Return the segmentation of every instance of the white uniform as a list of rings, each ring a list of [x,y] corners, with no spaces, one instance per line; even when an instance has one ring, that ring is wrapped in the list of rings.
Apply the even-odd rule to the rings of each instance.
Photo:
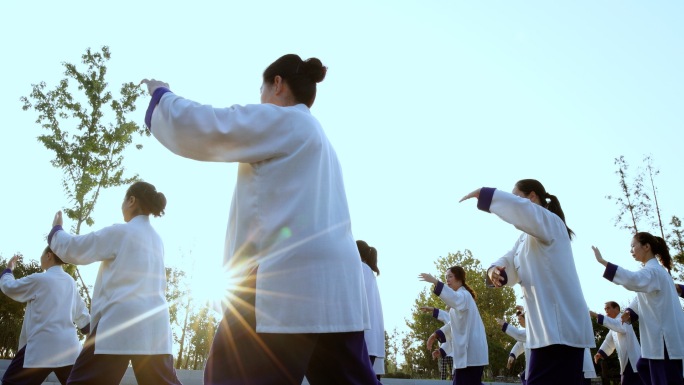
[[[634,373],[637,373],[636,365],[641,355],[640,350],[640,345],[637,339],[634,331],[632,325],[623,323],[620,321],[622,314],[621,312],[615,319],[603,316],[599,318],[599,324],[604,326],[610,329],[600,348],[607,356],[611,355],[616,349],[621,369],[620,374],[624,373],[628,360]]]
[[[666,345],[668,353],[670,359],[684,359],[684,316],[672,278],[656,258],[652,258],[639,270],[634,272],[618,267],[612,282],[623,286],[629,290],[637,292],[635,300],[629,307],[638,314],[641,346],[641,358],[664,360],[664,345]]]
[[[520,284],[524,295],[526,314],[527,348],[534,349],[559,344],[581,348],[594,348],[595,344],[591,323],[574,262],[570,241],[565,224],[557,215],[527,199],[495,189],[489,210],[523,232],[511,250],[491,265],[506,266],[505,271],[508,277],[507,285]],[[520,266],[516,266],[516,256]]]
[[[371,328],[364,331],[364,335],[369,356],[373,356],[381,358],[385,357],[385,333],[382,306],[378,287],[375,274],[372,270],[366,263],[362,263],[364,278],[369,309],[370,314]]]
[[[484,326],[478,309],[472,296],[464,286],[455,291],[444,285],[439,296],[451,309],[449,310],[450,322],[440,329],[448,342],[452,341],[454,369],[460,369],[468,367],[488,365],[488,348]]]
[[[152,115],[151,130],[160,143],[176,154],[200,161],[239,162],[238,177],[231,207],[226,240],[225,263],[229,269],[244,263],[258,265],[256,288],[256,331],[266,333],[326,333],[359,331],[370,328],[362,268],[351,225],[341,170],[336,154],[319,123],[304,104],[286,107],[269,104],[250,105],[216,109],[207,105],[201,105],[168,92],[162,96]]]
[[[530,351],[526,344],[527,334],[525,328],[518,328],[509,324],[507,324],[505,332],[508,335],[512,337],[517,341],[511,350],[511,354],[513,354],[515,358],[519,357],[521,353],[526,354],[525,373],[525,378],[527,379],[529,375]]]
[[[451,341],[449,340],[439,345],[441,350],[444,351],[446,357],[453,357],[453,349],[451,345]],[[445,311],[441,309],[437,309],[438,311],[437,319],[443,323],[448,324],[450,320],[449,312]]]
[[[72,235],[64,231],[57,231],[52,237],[50,246],[63,261],[78,265],[101,262],[94,288],[91,311],[92,315],[91,329],[97,328],[95,350],[95,354],[142,355],[172,354],[172,340],[169,311],[165,296],[166,284],[166,275],[164,263],[164,250],[162,240],[151,225],[149,217],[145,215],[138,215],[125,224],[116,224],[86,235]]]
[[[15,280],[13,274],[9,272],[3,274],[0,280],[0,287],[6,295],[16,301],[27,303],[19,341],[19,349],[26,347],[24,362],[24,368],[55,368],[73,365],[81,349],[81,344],[78,339],[74,325],[83,328],[89,324],[90,318],[87,308],[76,287],[74,279],[63,270],[62,266],[53,266],[44,273],[37,273]]]

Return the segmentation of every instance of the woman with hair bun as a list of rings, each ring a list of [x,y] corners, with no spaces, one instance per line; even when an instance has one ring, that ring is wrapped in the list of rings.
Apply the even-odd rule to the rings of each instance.
[[[641,358],[637,363],[637,370],[643,382],[648,385],[684,384],[682,376],[684,353],[684,315],[671,274],[672,262],[668,247],[664,239],[645,232],[637,232],[631,240],[631,253],[633,258],[644,266],[639,270],[634,272],[608,262],[602,256],[598,248],[591,246],[597,261],[605,267],[603,277],[636,293],[636,297],[622,315],[623,322],[639,320],[639,325],[641,348]]]
[[[586,348],[595,348],[595,343],[591,322],[586,315],[588,311],[575,265],[570,241],[574,234],[565,223],[565,217],[558,198],[548,193],[539,181],[532,179],[523,179],[516,183],[511,193],[492,188],[479,188],[463,197],[460,202],[476,197],[478,209],[495,214],[501,219],[523,232],[510,251],[496,261],[488,268],[486,278],[489,286],[498,287],[520,284],[525,302],[527,333],[526,347],[530,349],[529,361],[528,385],[549,384],[564,384],[575,385],[581,383],[584,377],[583,366]]]
[[[446,271],[446,285],[430,274],[422,273],[418,276],[420,280],[434,284],[433,293],[438,296],[450,307],[449,314],[449,322],[432,334],[427,341],[427,351],[432,351],[433,344],[437,339],[442,343],[451,341],[453,361],[453,385],[481,385],[484,366],[488,365],[488,348],[485,330],[480,314],[475,301],[477,297],[474,291],[466,282],[466,271],[460,266],[453,266]]]
[[[169,308],[165,298],[166,280],[163,242],[150,223],[149,215],[158,217],[164,214],[167,198],[151,184],[141,181],[133,184],[127,189],[121,208],[125,224],[116,224],[86,235],[72,235],[62,229],[63,222],[61,210],[57,212],[53,221],[53,227],[48,236],[48,244],[65,262],[80,265],[101,262],[94,288],[91,313],[91,332],[69,376],[68,384],[119,384],[128,366],[130,360],[138,384],[179,384],[173,364]]]
[[[224,269],[243,282],[225,298],[225,312],[214,339],[205,367],[204,384],[301,384],[305,376],[310,384],[377,384],[364,339],[364,330],[370,327],[362,265],[351,229],[351,222],[340,164],[335,151],[321,125],[310,110],[316,98],[317,84],[325,78],[327,69],[317,57],[304,60],[297,55],[289,54],[277,59],[263,71],[261,86],[261,103],[217,108],[185,99],[171,91],[167,83],[145,79],[151,99],[145,120],[148,128],[161,144],[178,155],[201,161],[240,163],[231,205],[225,244]]]

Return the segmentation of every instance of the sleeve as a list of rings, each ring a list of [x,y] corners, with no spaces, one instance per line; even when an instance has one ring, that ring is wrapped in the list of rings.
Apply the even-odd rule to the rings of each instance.
[[[436,331],[437,336],[440,343],[444,343],[450,341],[451,341],[451,328],[450,323],[446,324]]]
[[[89,334],[83,330],[90,325],[90,315],[88,311],[87,307],[84,301],[79,294],[77,289],[74,286],[73,295],[72,318],[77,327],[82,330],[85,334]]]
[[[0,288],[2,292],[15,301],[25,303],[35,298],[35,294],[34,294],[38,279],[34,273],[30,275],[19,279],[15,279],[12,273],[4,273],[0,279]]]
[[[440,351],[442,358],[443,358],[452,354],[452,345],[449,340],[445,342],[440,344]]]
[[[487,270],[492,267],[497,266],[501,266],[505,267],[504,273],[506,277],[506,282],[505,280],[504,286],[513,286],[521,281],[520,280],[516,269],[514,260],[516,251],[519,247],[522,238],[519,238],[515,243],[512,249],[508,251],[505,255],[493,262]],[[494,286],[486,272],[485,277],[487,287],[494,287]]]
[[[623,324],[620,319],[621,313],[615,319],[608,317],[604,316],[600,317],[600,322],[598,323],[609,329],[622,334],[626,333],[627,331],[626,327],[633,327],[627,324]]]
[[[514,356],[512,357],[517,358],[521,356],[525,351],[525,347],[523,342],[517,341],[514,345],[511,350],[509,355]]]
[[[615,265],[608,263],[603,276],[614,283],[622,286],[629,290],[639,292],[647,293],[656,291],[660,289],[659,281],[656,276],[655,271],[648,267],[643,268],[635,272],[633,272]]]
[[[522,342],[526,342],[526,338],[527,338],[525,329],[520,329],[516,327],[509,324],[508,323],[507,329],[506,327],[505,333],[512,337],[517,341]]]
[[[510,193],[496,190],[492,193],[490,205],[484,210],[495,214],[504,221],[511,224],[520,230],[536,238],[541,242],[545,244],[550,244],[560,231],[560,225],[565,233],[566,227],[562,220],[555,214],[543,207],[534,203],[528,199],[522,198]],[[483,188],[480,194],[483,195],[483,190],[488,188]],[[478,198],[478,208],[480,208],[480,203]]]
[[[59,231],[55,232],[51,239],[50,246],[55,253],[65,262],[77,265],[86,265],[91,263],[113,259],[115,258],[123,237],[123,225],[120,224],[107,227],[95,232],[83,235],[72,235],[64,231]]]
[[[270,104],[258,104],[242,106],[235,105],[227,108],[215,108],[209,105],[203,105],[168,92],[163,95],[152,114],[151,131],[157,140],[175,154],[188,158],[203,161],[253,163],[281,156],[294,150],[292,115],[288,113],[288,109]]]
[[[442,283],[443,282],[438,282],[435,286],[434,293],[438,296],[449,306],[457,311],[461,312],[467,310],[468,304],[464,296],[465,295],[463,291],[455,291]]]
[[[440,321],[444,323],[449,323],[450,321],[450,316],[448,312],[444,310],[440,309],[434,309],[438,311],[437,317],[434,318],[436,318]]]
[[[601,345],[599,349],[599,353],[605,358],[609,357],[615,350],[615,342],[613,338],[613,333],[609,332]]]

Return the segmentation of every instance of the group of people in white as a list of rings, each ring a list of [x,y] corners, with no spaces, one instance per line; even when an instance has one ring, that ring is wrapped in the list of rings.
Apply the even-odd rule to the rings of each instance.
[[[667,244],[662,238],[643,232],[636,233],[631,240],[631,255],[644,266],[635,272],[605,261],[598,248],[592,247],[596,260],[605,267],[603,277],[636,293],[634,301],[622,313],[618,304],[612,301],[606,302],[605,316],[589,311],[582,292],[570,244],[574,234],[565,223],[565,217],[557,197],[548,193],[539,181],[531,179],[517,181],[511,193],[492,188],[476,189],[460,201],[476,198],[478,209],[494,214],[523,232],[510,250],[488,268],[486,279],[490,287],[520,284],[525,305],[517,308],[518,321],[523,330],[497,319],[503,330],[517,341],[512,350],[509,364],[522,353],[526,355],[526,368],[521,377],[523,384],[580,384],[596,377],[590,350],[595,344],[590,317],[595,317],[598,323],[611,330],[593,358],[595,363],[617,350],[620,363],[622,384],[644,384],[649,385],[684,384],[682,361],[684,357],[684,314],[678,297],[682,292],[682,286],[675,284],[671,275],[672,261]],[[429,274],[420,274],[419,279],[434,284],[434,294],[440,297],[450,309],[446,324],[427,339],[427,348],[431,351],[435,341],[452,343],[432,352],[439,356],[453,355],[453,384],[480,384],[484,367],[488,362],[486,335],[476,304],[476,293],[467,285],[465,272],[461,266],[453,266],[445,274],[446,284]],[[639,319],[640,345],[630,324]],[[425,308],[437,317],[440,309]]]
[[[316,85],[326,77],[327,68],[316,58],[304,59],[289,53],[272,62],[262,73],[261,103],[218,108],[188,100],[171,91],[169,84],[154,79],[141,81],[152,96],[144,120],[153,137],[175,154],[200,161],[238,163],[238,174],[230,208],[223,267],[243,281],[226,299],[224,316],[218,327],[204,369],[204,384],[301,384],[305,377],[311,385],[380,384],[379,371],[373,367],[384,359],[384,331],[377,285],[377,250],[354,238],[339,160],[322,127],[310,111],[316,97]],[[27,304],[18,353],[3,376],[3,384],[40,384],[53,370],[62,384],[118,384],[131,363],[138,384],[180,384],[173,365],[169,310],[165,298],[164,244],[150,223],[150,216],[163,216],[167,198],[150,183],[140,181],[129,186],[121,206],[124,222],[84,235],[73,235],[64,230],[61,211],[54,216],[47,247],[40,258],[44,272],[15,280],[12,270],[17,260],[11,259],[0,280],[3,293]],[[479,209],[493,213],[523,232],[511,249],[488,269],[487,278],[492,287],[521,284],[525,302],[524,350],[529,361],[524,378],[528,384],[580,384],[588,350],[596,345],[569,243],[574,233],[567,227],[559,201],[534,179],[519,180],[511,193],[491,188],[476,189],[461,200],[477,198]],[[684,353],[684,318],[670,274],[671,260],[664,240],[639,232],[632,242],[632,255],[645,266],[636,273],[606,262],[595,248],[596,259],[607,267],[605,277],[638,293],[634,303],[621,316],[623,320],[640,318],[641,356],[620,352],[624,370],[636,370],[645,384],[681,384]],[[439,339],[442,351],[453,358],[453,384],[479,384],[488,361],[488,347],[474,292],[467,283],[465,269],[456,265],[446,272],[446,285],[427,273],[419,278],[435,284],[434,291],[449,307],[447,312],[430,309],[446,323],[426,341],[429,349]],[[62,263],[87,264],[100,262],[89,315],[72,278],[62,271]],[[619,330],[600,351],[608,355],[613,347],[628,351]],[[613,312],[598,320],[606,326],[629,331],[627,326],[611,321]],[[79,344],[73,323],[88,335],[83,348]]]

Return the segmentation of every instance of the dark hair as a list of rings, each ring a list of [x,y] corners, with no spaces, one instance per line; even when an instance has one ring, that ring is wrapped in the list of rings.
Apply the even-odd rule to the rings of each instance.
[[[520,191],[527,195],[534,191],[539,198],[542,206],[558,216],[559,216],[565,225],[570,239],[572,239],[575,234],[567,225],[565,221],[565,217],[559,201],[557,197],[546,192],[545,188],[539,181],[532,179],[524,179],[518,181],[515,186]]]
[[[649,244],[654,255],[658,256],[661,263],[668,271],[670,274],[672,267],[672,258],[671,258],[668,245],[662,237],[655,236],[647,232],[637,232],[633,237],[642,245]]]
[[[454,266],[449,268],[449,270],[454,276],[454,278],[462,282],[463,287],[465,287],[467,291],[471,294],[474,300],[477,300],[477,296],[475,291],[466,283],[466,273],[464,269],[460,266]]]
[[[155,186],[147,182],[139,181],[131,185],[127,191],[125,197],[127,199],[132,196],[134,196],[138,202],[141,209],[145,215],[153,214],[156,217],[162,216],[167,202],[163,193],[157,192]]]
[[[275,76],[280,76],[288,85],[297,103],[305,103],[310,109],[313,104],[316,96],[316,84],[324,80],[327,71],[327,67],[323,66],[321,61],[316,58],[310,58],[304,61],[297,54],[288,54],[281,57],[271,64],[264,70],[263,77],[264,83],[272,84],[275,80]]]
[[[609,306],[611,308],[617,308],[619,312],[620,311],[620,307],[618,303],[614,301],[609,301],[604,303]]]
[[[357,240],[356,242],[359,253],[362,261],[368,265],[371,269],[373,271],[378,275],[380,274],[379,270],[377,266],[377,251],[374,247],[370,247],[365,241],[361,240]]]
[[[63,265],[66,263],[60,259],[62,258],[60,258],[54,253],[50,247],[51,246],[48,246],[44,249],[43,254],[47,253],[51,253],[54,257],[54,259],[57,265]]]

